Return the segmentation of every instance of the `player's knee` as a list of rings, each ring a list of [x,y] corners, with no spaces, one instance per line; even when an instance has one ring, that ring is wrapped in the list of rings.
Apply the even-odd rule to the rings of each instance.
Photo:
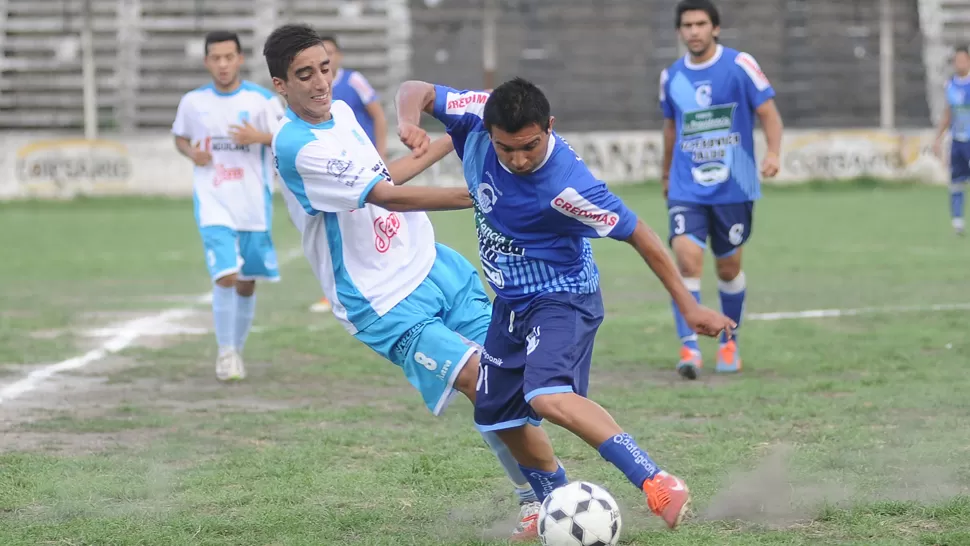
[[[536,396],[529,401],[530,405],[537,414],[542,418],[560,426],[565,426],[571,419],[571,415],[569,411],[569,398],[576,396],[574,393],[557,393],[555,394],[545,394]]]
[[[741,274],[741,264],[740,260],[730,259],[717,260],[716,269],[717,276],[720,281],[727,282],[733,281]]]
[[[243,297],[248,297],[252,296],[255,292],[256,288],[256,281],[238,281],[235,283],[236,293]]]
[[[216,279],[215,284],[221,287],[226,288],[232,288],[236,285],[238,277],[236,273],[232,273]]]
[[[677,265],[682,277],[698,278],[702,276],[703,272],[703,249],[686,235],[682,235],[675,238],[673,242],[673,248]]]

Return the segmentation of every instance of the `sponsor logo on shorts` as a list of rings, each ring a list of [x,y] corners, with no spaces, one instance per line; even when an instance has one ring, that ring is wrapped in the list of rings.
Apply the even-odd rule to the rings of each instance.
[[[552,208],[589,226],[601,237],[607,236],[619,221],[619,215],[596,206],[585,198],[575,188],[567,187],[551,201]]]
[[[527,355],[531,354],[538,346],[540,342],[539,335],[540,337],[540,327],[538,326],[533,329],[531,333],[527,335],[526,339],[527,345]]]
[[[500,367],[504,364],[504,360],[501,358],[497,358],[491,355],[485,350],[483,348],[482,353],[482,360],[492,364]]]

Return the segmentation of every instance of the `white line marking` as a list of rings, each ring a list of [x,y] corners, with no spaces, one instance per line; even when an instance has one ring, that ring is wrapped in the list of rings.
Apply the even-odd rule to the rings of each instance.
[[[868,307],[852,309],[822,309],[788,312],[758,313],[752,313],[745,316],[744,320],[765,321],[771,321],[818,318],[833,318],[853,316],[868,314],[935,312],[961,310],[970,310],[970,303],[958,303],[954,304],[939,304],[919,306],[900,306]]]
[[[0,391],[0,404],[37,389],[41,383],[62,372],[79,369],[103,359],[109,355],[119,352],[133,344],[142,335],[151,334],[157,326],[183,319],[198,311],[196,308],[173,308],[155,314],[142,317],[125,322],[116,327],[117,333],[98,347],[82,355],[54,364],[42,367],[29,373],[25,378],[5,386]],[[292,249],[283,255],[281,263],[286,263],[302,255],[302,249]],[[211,303],[211,291],[194,297],[193,303],[198,306]]]

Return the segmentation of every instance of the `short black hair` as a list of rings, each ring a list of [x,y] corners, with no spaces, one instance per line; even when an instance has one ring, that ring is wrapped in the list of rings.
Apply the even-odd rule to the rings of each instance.
[[[309,25],[303,24],[286,24],[275,29],[266,40],[263,50],[263,54],[266,60],[267,66],[272,77],[286,80],[288,70],[295,57],[301,52],[311,47],[323,44],[323,40],[319,33]]]
[[[207,33],[205,37],[204,48],[205,54],[208,54],[210,45],[216,43],[228,42],[230,41],[235,42],[238,54],[242,52],[241,43],[238,34],[234,32],[223,30],[218,31],[214,31]]]
[[[676,7],[676,11],[675,28],[680,28],[683,14],[688,11],[703,11],[707,13],[714,27],[719,27],[721,22],[718,10],[710,0],[681,0]]]
[[[550,104],[546,96],[534,83],[518,77],[500,85],[493,90],[484,107],[483,120],[487,130],[491,133],[493,127],[497,127],[508,133],[515,133],[532,124],[537,124],[541,129],[545,130],[549,128],[550,116]]]
[[[956,47],[954,51],[954,55],[961,53],[970,55],[970,48],[966,45],[961,45]]]
[[[333,44],[338,51],[341,49],[338,41],[334,35],[326,34],[321,34],[321,40],[325,42],[329,42]]]

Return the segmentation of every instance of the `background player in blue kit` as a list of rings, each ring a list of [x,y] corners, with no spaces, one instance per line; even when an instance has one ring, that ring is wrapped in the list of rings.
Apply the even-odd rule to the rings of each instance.
[[[781,118],[773,101],[774,91],[753,56],[717,44],[720,20],[718,11],[709,0],[683,0],[676,7],[676,25],[689,53],[662,72],[660,83],[660,105],[664,115],[664,161],[662,175],[669,216],[670,242],[686,286],[699,303],[705,249],[709,241],[715,258],[722,312],[741,325],[746,293],[746,282],[742,267],[742,247],[751,235],[754,203],[760,196],[760,181],[755,159],[753,131],[756,117],[761,121],[767,143],[767,152],[760,167],[761,175],[771,177],[777,175],[783,128]],[[682,307],[673,301],[673,311],[677,332],[682,344],[677,370],[684,378],[695,379],[700,372],[702,360],[695,332],[684,318]],[[715,371],[736,372],[742,368],[736,337],[725,332],[721,337]]]
[[[597,269],[587,237],[609,237],[630,243],[659,277],[676,302],[682,305],[689,324],[711,337],[734,326],[730,319],[699,305],[687,291],[673,261],[656,235],[594,176],[566,142],[551,131],[554,123],[548,100],[536,86],[520,78],[503,84],[490,93],[458,90],[421,82],[406,82],[398,92],[399,131],[402,142],[421,156],[431,141],[418,124],[423,110],[444,123],[463,164],[465,179],[474,202],[482,268],[496,296],[480,362],[474,420],[481,431],[496,431],[512,452],[540,500],[567,481],[545,433],[537,425],[545,418],[581,437],[646,493],[648,506],[672,528],[680,522],[690,497],[683,481],[659,469],[601,406],[586,398],[594,338],[604,314]]]
[[[950,194],[950,210],[953,229],[959,235],[964,234],[964,196],[966,184],[970,177],[970,51],[964,46],[956,49],[953,60],[955,74],[946,82],[946,106],[940,124],[934,150],[937,156],[941,155],[942,140],[948,129],[951,134],[950,169],[951,173]]]

